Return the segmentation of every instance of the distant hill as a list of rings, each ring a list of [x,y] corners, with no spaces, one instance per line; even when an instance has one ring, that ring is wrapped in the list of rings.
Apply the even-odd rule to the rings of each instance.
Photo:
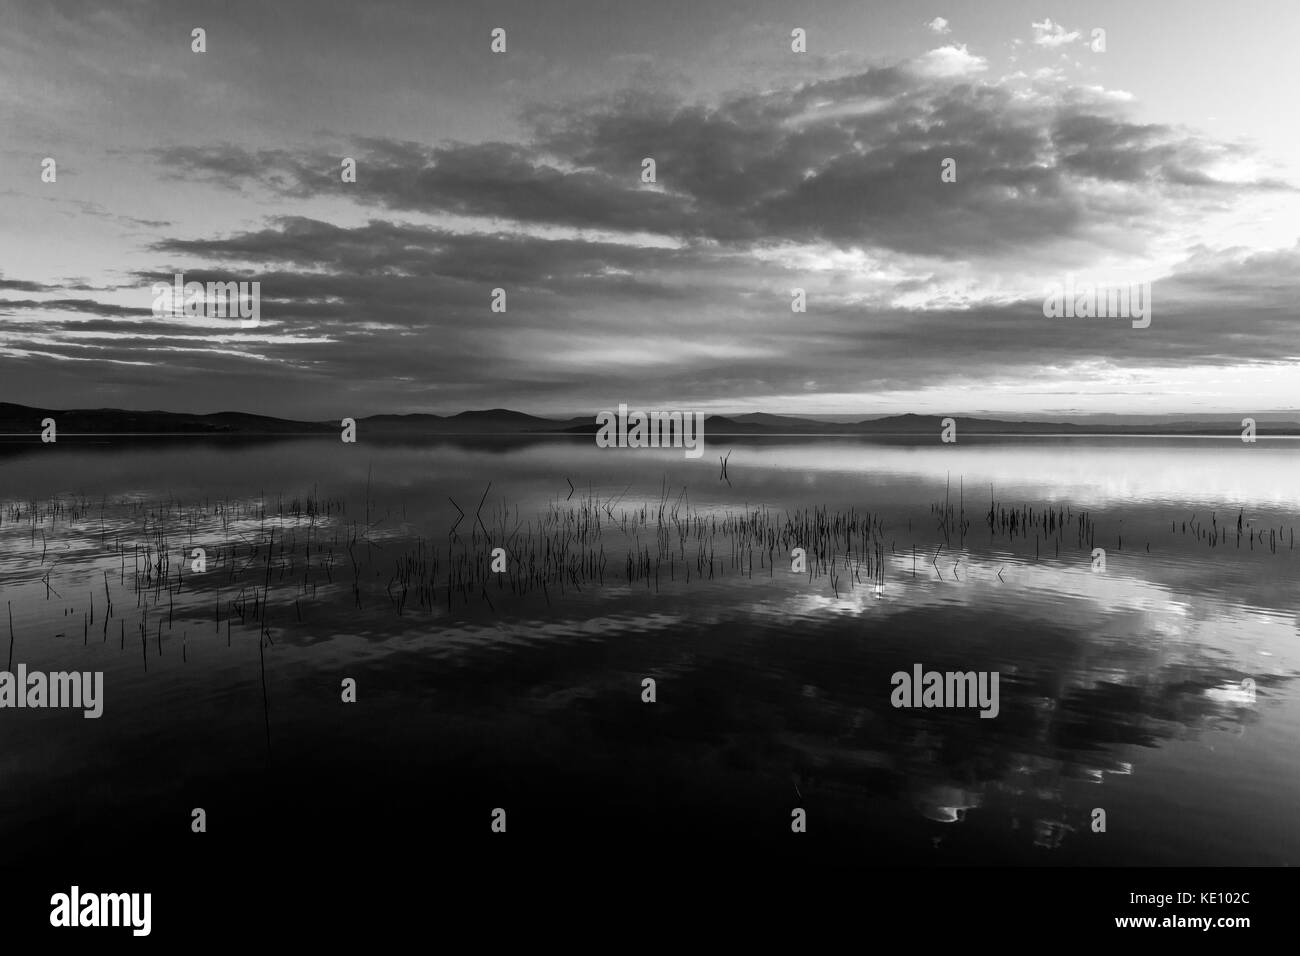
[[[431,414],[379,415],[359,419],[358,424],[385,434],[409,433],[446,434],[516,434],[558,430],[561,423],[507,409],[467,410],[449,417]]]
[[[237,435],[311,433],[338,432],[338,425],[315,422],[303,422],[238,412],[221,412],[201,415],[197,414],[114,409],[60,410],[32,407],[0,402],[0,434],[40,434],[42,419],[53,418],[61,434],[97,433],[116,434],[192,434]]]
[[[247,435],[338,434],[339,421],[298,421],[238,412],[201,414],[113,409],[54,410],[0,402],[0,434],[38,435],[44,418],[54,418],[61,434]],[[359,432],[391,436],[429,434],[463,435],[596,434],[595,414],[589,418],[549,419],[503,408],[465,411],[448,417],[434,414],[377,415],[358,419]],[[705,419],[705,435],[838,435],[939,436],[944,416],[907,414],[843,423],[764,413],[748,413],[734,416],[712,415]],[[1237,436],[1241,433],[1240,415],[1219,420],[1173,420],[1159,424],[1081,424],[1007,420],[955,416],[959,438],[973,436],[1073,434],[1134,435],[1152,434]],[[1300,435],[1300,422],[1259,420],[1257,431],[1259,435]]]
[[[705,419],[705,435],[828,435],[939,436],[945,416],[925,416],[911,413],[853,422],[830,422],[761,413],[753,413],[735,416],[711,415]],[[1180,421],[1161,424],[1081,424],[1034,421],[1013,421],[971,417],[951,416],[956,420],[958,437],[969,436],[1054,435],[1241,435],[1240,418],[1217,421]],[[1285,434],[1300,435],[1300,423],[1259,421],[1256,434]],[[594,434],[599,430],[593,420],[582,421],[563,430],[577,434]]]

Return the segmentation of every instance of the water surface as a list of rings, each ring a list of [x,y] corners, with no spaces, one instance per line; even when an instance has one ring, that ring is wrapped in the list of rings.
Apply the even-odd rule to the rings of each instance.
[[[716,439],[695,462],[675,450],[598,449],[581,439],[456,439],[351,445],[315,438],[277,441],[169,440],[0,444],[0,615],[11,611],[14,667],[105,672],[105,716],[37,709],[0,710],[0,835],[13,860],[48,853],[52,840],[76,853],[184,854],[193,807],[203,807],[224,844],[244,851],[432,839],[442,851],[489,852],[491,809],[506,808],[509,832],[525,845],[750,849],[871,865],[944,863],[1278,865],[1300,861],[1297,664],[1296,442],[1134,438],[990,440],[918,445],[851,438]],[[920,663],[927,669],[998,672],[1001,711],[892,708],[890,675]],[[808,551],[808,572],[791,571],[792,545]],[[790,833],[793,809],[807,811],[808,833]],[[193,547],[208,552],[207,572],[189,570]],[[340,701],[343,678],[357,681],[358,703]],[[506,548],[508,572],[490,570],[495,547]],[[9,652],[9,620],[0,616],[0,657]],[[657,701],[642,702],[642,679],[656,680]],[[1093,832],[1094,809],[1105,809],[1106,832]]]

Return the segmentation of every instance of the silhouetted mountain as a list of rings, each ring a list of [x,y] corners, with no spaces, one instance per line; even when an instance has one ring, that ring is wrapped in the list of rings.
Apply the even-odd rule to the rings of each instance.
[[[338,432],[339,426],[333,423],[303,422],[238,412],[225,412],[198,414],[115,409],[65,410],[45,409],[0,402],[0,434],[39,434],[42,430],[41,421],[46,418],[54,419],[60,435],[99,433],[104,434],[198,434],[231,435],[315,433]]]
[[[830,423],[792,416],[778,415],[766,413],[747,413],[742,415],[730,416],[732,421],[746,425],[755,424],[775,428],[781,428],[796,432],[804,428],[826,426]]]
[[[0,402],[0,434],[39,435],[43,418],[54,418],[61,435],[88,434],[198,434],[227,435],[338,434],[340,421],[297,421],[237,412],[201,414],[113,409],[53,410]],[[358,419],[358,435],[375,434],[389,436],[429,434],[460,435],[596,434],[595,418],[549,419],[508,409],[467,410],[451,416],[424,414],[377,415]],[[907,414],[843,423],[764,413],[748,413],[734,416],[712,415],[705,419],[705,435],[875,435],[940,437],[944,416]],[[1004,435],[1201,435],[1240,436],[1240,417],[1225,416],[1222,421],[1173,419],[1159,424],[1083,424],[1036,421],[1017,421],[955,416],[958,437]],[[1259,435],[1300,435],[1300,423],[1259,419],[1256,430]]]
[[[518,434],[557,429],[557,423],[550,420],[507,409],[466,410],[450,417],[431,414],[377,415],[358,420],[359,426],[368,429],[379,429],[384,433],[403,432],[437,434]]]

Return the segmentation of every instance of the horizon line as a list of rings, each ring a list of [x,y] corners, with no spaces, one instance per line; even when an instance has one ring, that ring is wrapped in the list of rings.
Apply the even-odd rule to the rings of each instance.
[[[1079,425],[1085,423],[1071,419],[1137,419],[1214,418],[1240,415],[1257,419],[1263,416],[1300,415],[1300,408],[1286,409],[1192,411],[1147,413],[1125,412],[1016,412],[1012,411],[942,412],[897,411],[891,412],[821,412],[815,413],[776,411],[702,411],[705,416],[731,419],[754,415],[796,419],[825,424],[848,424],[904,417],[931,418],[971,418],[1012,423],[1024,422],[1043,425],[1055,423]],[[286,423],[331,424],[340,419],[333,417],[312,418],[286,417],[273,413],[224,408],[216,411],[180,411],[162,408],[135,408],[116,406],[86,406],[57,408],[29,405],[20,402],[0,401],[0,405],[54,413],[121,413],[206,417],[236,415],[264,418]],[[595,417],[610,408],[602,407],[599,411],[570,414],[529,412],[503,406],[484,408],[463,408],[456,412],[436,411],[399,412],[383,411],[343,416],[361,420],[384,417],[426,417],[449,418],[473,414],[501,414],[520,415],[545,421],[564,422]],[[687,405],[669,406],[653,403],[623,403],[632,412],[645,410],[699,413]]]

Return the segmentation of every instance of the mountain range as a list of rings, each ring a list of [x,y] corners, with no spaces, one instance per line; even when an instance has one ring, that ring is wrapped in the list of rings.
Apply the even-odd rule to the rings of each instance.
[[[239,412],[200,414],[152,410],[94,409],[54,410],[0,402],[0,435],[39,435],[44,418],[54,418],[61,435],[237,435],[241,436],[339,433],[340,421],[299,421]],[[377,433],[381,435],[432,434],[473,435],[596,434],[595,416],[556,420],[501,408],[465,411],[447,416],[432,414],[377,415],[357,419],[358,434]],[[705,421],[705,435],[939,435],[944,416],[905,414],[841,422],[766,413],[748,413],[736,415],[709,415]],[[1217,418],[1191,419],[1176,417],[1157,423],[1080,423],[1014,420],[955,416],[959,436],[986,435],[1241,435],[1241,416],[1224,416]],[[1300,422],[1257,418],[1258,434],[1300,434]]]

